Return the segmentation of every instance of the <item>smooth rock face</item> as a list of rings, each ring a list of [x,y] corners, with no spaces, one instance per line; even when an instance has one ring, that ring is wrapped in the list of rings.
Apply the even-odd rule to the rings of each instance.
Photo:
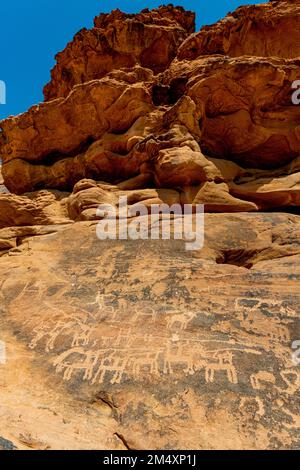
[[[299,300],[300,256],[300,107],[291,103],[292,82],[299,79],[299,1],[285,1],[240,8],[224,20],[193,35],[194,14],[171,5],[129,16],[118,11],[96,17],[94,29],[81,31],[58,57],[51,81],[45,88],[45,101],[21,115],[1,121],[0,138],[1,169],[0,178],[0,449],[300,449],[300,365],[296,363],[294,341],[300,340]],[[158,225],[147,218],[154,204],[205,205],[204,247],[187,251],[187,240],[173,239],[173,230],[180,217],[172,218],[171,240],[148,240],[146,235]],[[143,240],[98,240],[99,205],[104,204],[121,220],[120,197],[126,198],[127,224],[137,224],[135,212],[141,203],[145,206]]]

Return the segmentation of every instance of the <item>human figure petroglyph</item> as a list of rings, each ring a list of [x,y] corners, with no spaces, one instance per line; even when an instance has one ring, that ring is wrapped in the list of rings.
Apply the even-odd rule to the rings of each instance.
[[[262,386],[262,383],[266,383],[274,385],[276,382],[276,378],[272,372],[264,371],[260,371],[258,372],[250,375],[250,382],[253,389],[259,390],[265,388],[265,386]]]
[[[111,322],[116,322],[120,321],[119,314],[119,309],[113,306],[112,303],[116,301],[116,297],[111,294],[105,294],[98,292],[96,296],[94,301],[87,304],[89,306],[97,306],[97,312],[96,316],[98,321],[103,321],[108,320]]]
[[[99,312],[104,311],[113,312],[113,308],[111,305],[107,305],[107,304],[109,300],[113,302],[114,298],[115,297],[104,294],[103,294],[100,292],[98,292],[93,302],[88,303],[88,305],[97,305],[99,310]]]

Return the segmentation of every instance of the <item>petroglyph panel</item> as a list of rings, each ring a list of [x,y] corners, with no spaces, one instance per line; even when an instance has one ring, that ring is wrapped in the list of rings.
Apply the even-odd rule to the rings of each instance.
[[[299,337],[299,297],[295,288],[300,264],[292,259],[276,261],[272,274],[265,266],[248,269],[227,264],[218,264],[211,259],[211,252],[187,253],[182,242],[100,242],[95,238],[92,226],[83,223],[75,233],[69,228],[64,235],[70,243],[57,251],[59,236],[55,235],[55,248],[48,263],[48,251],[52,241],[35,240],[30,243],[40,255],[34,259],[25,251],[16,268],[24,273],[16,279],[10,266],[7,271],[2,267],[2,306],[12,328],[54,378],[73,394],[92,398],[99,391],[121,400],[116,416],[130,427],[135,423],[143,430],[145,426],[145,415],[151,415],[157,429],[168,429],[170,417],[176,414],[181,425],[195,430],[202,426],[206,415],[215,410],[213,421],[226,414],[225,421],[249,429],[249,436],[262,427],[270,435],[269,446],[282,447],[284,441],[295,447],[299,444],[299,410],[300,370],[291,360],[291,342]],[[280,430],[274,424],[279,418],[281,423]],[[215,228],[207,224],[207,232]]]

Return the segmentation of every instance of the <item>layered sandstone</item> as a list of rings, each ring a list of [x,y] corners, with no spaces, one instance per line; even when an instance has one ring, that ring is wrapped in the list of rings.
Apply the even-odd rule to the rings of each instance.
[[[246,45],[254,42],[243,34],[239,35],[245,46],[244,51],[217,50],[214,39],[206,39],[212,49],[205,52],[201,46],[192,56],[187,52],[195,40],[200,45],[202,36],[208,34],[205,28],[191,36],[179,47],[183,36],[193,31],[194,14],[169,6],[151,12],[145,11],[138,15],[126,15],[118,11],[95,18],[95,28],[79,33],[59,56],[53,79],[47,88],[52,91],[46,102],[33,107],[27,113],[2,121],[1,150],[5,183],[10,190],[19,194],[42,188],[72,191],[74,184],[85,178],[102,181],[131,189],[142,189],[153,186],[158,189],[175,188],[180,194],[180,200],[192,203],[196,200],[205,204],[208,210],[254,210],[274,207],[298,205],[299,181],[298,160],[300,149],[300,112],[291,99],[293,82],[299,78],[299,60],[282,41],[282,52],[278,52],[270,35],[270,43],[274,48],[272,54],[259,46],[264,35],[257,35],[258,52],[248,51]],[[263,28],[268,18],[273,17],[277,37],[286,37],[282,32],[298,14],[299,6],[297,2],[269,3],[271,4],[239,8],[232,16],[239,22],[235,29],[240,32],[240,23],[250,32],[248,22],[259,24],[269,39],[268,30]],[[132,48],[136,53],[134,61],[122,64],[114,60],[108,68],[102,65],[103,51],[95,49],[92,56],[98,63],[91,72],[83,73],[79,64],[90,60],[90,49],[86,45],[86,35],[98,33],[108,41],[113,38],[113,47]],[[145,45],[148,28],[158,31],[160,40],[169,48],[169,35],[174,39],[178,33],[181,39],[173,44],[171,56],[162,60],[163,66],[157,69],[153,57],[147,63],[140,59],[141,50],[160,58],[151,41]],[[234,25],[228,18],[210,28],[213,38],[216,30],[223,39],[233,34],[223,25]],[[77,74],[73,80],[62,73],[68,63]],[[129,42],[126,33],[135,30]],[[257,56],[236,57],[251,52]],[[106,53],[113,59],[112,49],[108,49]],[[156,36],[153,32],[148,36],[154,41]],[[233,35],[232,44],[237,45]],[[162,54],[165,49],[159,44]]]
[[[45,89],[45,101],[20,115],[1,121],[0,146],[3,180],[0,174],[0,342],[5,342],[5,359],[0,345],[0,449],[297,449],[300,445],[300,366],[292,359],[292,342],[300,339],[299,306],[300,217],[297,213],[300,203],[300,108],[291,103],[292,81],[300,79],[299,1],[293,0],[239,8],[217,24],[194,33],[194,14],[172,5],[130,16],[118,11],[96,17],[92,30],[82,30],[58,57],[50,82]],[[111,240],[97,239],[98,205],[107,203],[120,219],[120,197],[127,199],[128,224],[137,222],[133,212],[141,202],[146,209],[144,235],[149,234],[156,224],[147,217],[153,204],[205,204],[204,248],[188,251],[184,240]]]
[[[57,226],[56,233],[38,231],[30,233],[0,259],[1,289],[1,340],[6,341],[7,363],[0,365],[1,385],[0,435],[7,446],[23,449],[228,449],[299,449],[299,368],[291,359],[291,342],[300,336],[299,310],[300,216],[288,214],[206,214],[205,250],[188,252],[181,240],[98,241],[95,235],[96,226],[90,222],[78,222],[70,226]]]
[[[179,46],[195,28],[195,16],[193,12],[186,11],[180,7],[163,6],[151,11],[147,9],[136,15],[122,13],[119,9],[109,14],[102,14],[94,19],[94,27],[90,30],[82,29],[74,38],[72,42],[67,45],[66,49],[56,56],[57,64],[51,72],[51,81],[44,89],[45,99],[49,100],[67,95],[72,89],[74,85],[95,79],[101,78],[112,70],[139,65],[146,68],[150,68],[155,74],[165,70],[176,55]]]

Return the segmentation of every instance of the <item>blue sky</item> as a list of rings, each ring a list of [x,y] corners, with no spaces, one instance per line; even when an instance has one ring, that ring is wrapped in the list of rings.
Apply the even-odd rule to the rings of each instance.
[[[92,28],[94,17],[101,12],[108,12],[116,8],[129,12],[136,12],[146,7],[153,8],[165,2],[161,0],[112,0],[108,1],[88,0],[2,0],[1,8],[0,49],[1,54],[0,69],[0,79],[6,83],[7,91],[6,105],[0,105],[0,119],[26,111],[30,106],[43,100],[42,90],[44,85],[50,80],[50,70],[54,64],[54,57],[56,53],[64,48],[78,30],[83,27]],[[195,11],[197,15],[197,30],[203,25],[213,23],[240,5],[251,3],[251,1],[227,0],[179,0],[173,4],[178,4]]]

